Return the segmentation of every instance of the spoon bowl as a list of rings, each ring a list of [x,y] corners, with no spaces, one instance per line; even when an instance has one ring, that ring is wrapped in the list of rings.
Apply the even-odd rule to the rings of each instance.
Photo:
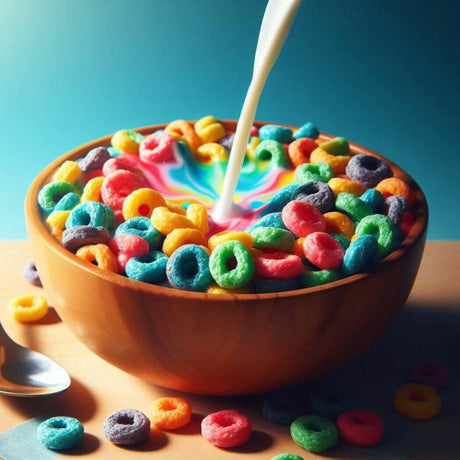
[[[61,392],[65,390],[70,386],[71,380],[67,372],[53,360],[42,354],[19,345],[10,338],[0,323],[0,393],[12,396],[28,397],[37,396],[45,396]]]

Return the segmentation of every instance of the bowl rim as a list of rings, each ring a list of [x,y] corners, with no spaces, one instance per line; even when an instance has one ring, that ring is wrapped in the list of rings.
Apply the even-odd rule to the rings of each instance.
[[[57,253],[71,264],[89,273],[102,278],[107,281],[128,287],[137,291],[146,291],[157,296],[161,296],[201,301],[208,300],[219,300],[225,303],[255,299],[266,300],[295,297],[337,289],[343,286],[356,283],[386,269],[390,264],[404,256],[409,248],[414,246],[420,239],[425,237],[428,223],[428,207],[426,197],[417,182],[405,171],[394,162],[376,152],[347,139],[352,153],[364,153],[383,160],[393,169],[394,176],[402,178],[408,183],[415,192],[416,204],[414,211],[415,221],[410,231],[403,240],[399,247],[382,260],[375,268],[368,272],[355,274],[335,281],[317,286],[288,291],[264,293],[222,293],[214,294],[210,293],[189,291],[157,285],[131,279],[125,276],[102,269],[82,259],[62,246],[58,240],[50,233],[43,219],[37,200],[38,193],[42,186],[46,184],[54,171],[65,161],[83,157],[86,152],[97,146],[109,146],[113,133],[80,145],[58,157],[42,169],[35,177],[28,188],[25,199],[24,208],[26,220],[32,223],[27,225],[29,233],[32,225],[46,246]],[[161,123],[131,129],[144,135],[164,128],[169,123]],[[219,119],[226,129],[235,130],[237,120]],[[326,141],[339,137],[321,131],[319,138]],[[260,127],[274,122],[254,121],[255,126]],[[275,123],[295,130],[299,128],[290,124]],[[196,120],[189,120],[193,124]]]

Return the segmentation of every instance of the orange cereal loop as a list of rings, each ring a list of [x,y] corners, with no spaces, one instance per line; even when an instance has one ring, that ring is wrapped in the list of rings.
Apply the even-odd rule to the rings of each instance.
[[[228,157],[228,153],[224,146],[220,144],[216,143],[207,143],[198,147],[194,155],[197,161],[209,164],[218,161],[225,161]]]
[[[161,206],[166,206],[166,201],[160,193],[150,188],[141,188],[133,191],[124,200],[122,208],[122,213],[125,220],[128,220],[134,217],[150,217],[154,208]]]
[[[343,193],[348,193],[353,195],[359,197],[366,191],[366,187],[359,183],[352,180],[336,177],[332,177],[328,182],[329,187],[330,187],[336,196],[340,193],[345,192]]]
[[[419,420],[432,418],[441,410],[441,400],[437,392],[429,386],[415,383],[410,383],[399,387],[395,394],[394,403],[397,411],[408,418]]]
[[[209,232],[208,216],[206,208],[201,204],[195,203],[191,203],[187,208],[186,212],[186,216],[194,225],[198,229],[205,234]]]
[[[235,240],[241,242],[247,249],[251,250],[253,247],[254,239],[252,235],[243,231],[225,230],[211,236],[208,241],[208,246],[212,252],[219,244],[229,241]]]
[[[66,182],[74,184],[79,180],[82,174],[81,170],[77,162],[68,160],[63,163],[62,164],[55,173],[53,177],[53,182]]]
[[[305,259],[305,255],[303,249],[303,245],[305,238],[306,237],[300,237],[295,240],[292,248],[292,252],[293,254],[298,256],[302,259]]]
[[[48,304],[45,298],[40,295],[24,295],[11,299],[11,300],[8,306],[8,310],[11,317],[17,321],[24,322],[33,322],[41,319],[48,313]]]
[[[171,256],[176,249],[185,244],[195,244],[206,247],[207,243],[205,236],[200,230],[192,228],[179,228],[175,229],[167,235],[163,243],[162,250],[167,256]]]
[[[186,214],[186,210],[182,205],[181,203],[171,200],[167,199],[165,200],[166,204],[165,206],[172,212],[185,216]]]
[[[203,143],[213,143],[218,141],[226,136],[226,131],[222,124],[216,120],[215,116],[206,116],[197,121],[194,126],[196,132],[200,138]]]
[[[164,235],[168,235],[170,233],[175,229],[180,228],[196,228],[194,224],[186,217],[180,214],[171,211],[166,207],[158,207],[153,210],[151,218],[152,223],[157,230]]]
[[[134,131],[128,130],[119,130],[113,135],[111,139],[111,143],[114,148],[120,152],[133,155],[139,155],[139,147],[141,140],[142,136]]]
[[[201,139],[195,131],[192,125],[188,122],[184,120],[176,120],[166,125],[165,131],[173,137],[178,141],[184,142],[189,148],[193,152],[197,150],[202,143]]]
[[[105,177],[100,175],[99,177],[95,177],[89,180],[84,187],[81,197],[80,201],[82,202],[87,201],[102,202],[101,192],[103,181],[104,183]]]
[[[385,199],[392,195],[398,195],[404,197],[408,202],[411,207],[415,203],[415,194],[411,187],[401,179],[394,177],[384,179],[378,183],[374,188],[381,192]]]
[[[59,240],[61,240],[63,232],[65,229],[65,224],[70,214],[71,210],[64,210],[62,211],[54,211],[47,217],[46,222],[50,229],[52,235]]]
[[[96,265],[100,268],[105,269],[109,271],[117,273],[118,271],[118,262],[116,257],[107,245],[103,244],[97,244],[95,245],[91,245],[81,246],[76,253],[77,256],[84,260],[88,262]]]
[[[330,233],[338,233],[343,235],[349,239],[351,239],[355,232],[355,223],[346,215],[342,213],[336,211],[333,211],[323,214],[326,226],[325,232]]]
[[[335,175],[344,173],[347,165],[351,157],[347,155],[332,155],[326,152],[326,151],[319,147],[312,152],[310,156],[310,163],[318,163],[323,161],[329,164],[332,168]]]
[[[209,294],[245,294],[250,292],[248,288],[246,287],[241,288],[237,289],[226,289],[221,287],[215,283],[212,283],[208,288],[206,292]]]
[[[191,405],[189,403],[186,399],[179,397],[164,397],[153,401],[150,408],[150,417],[151,423],[161,430],[173,430],[178,429],[186,425],[190,422],[192,413]]]

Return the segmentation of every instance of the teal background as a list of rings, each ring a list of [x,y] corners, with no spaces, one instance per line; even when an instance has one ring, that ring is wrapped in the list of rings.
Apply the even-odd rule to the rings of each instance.
[[[0,188],[0,239],[26,239],[23,211],[23,202],[28,185],[36,174],[53,159],[80,144],[123,128],[132,128],[181,118],[193,119],[212,114],[219,118],[237,118],[249,83],[259,27],[266,4],[266,0],[168,0],[106,0],[0,0],[0,153],[2,162]],[[460,208],[457,201],[460,172],[459,134],[460,76],[459,1],[395,0],[343,0],[323,1],[303,0],[290,34],[263,92],[256,119],[298,125],[311,120],[323,131],[343,136],[387,156],[408,171],[426,192],[430,208],[429,239],[460,239]]]

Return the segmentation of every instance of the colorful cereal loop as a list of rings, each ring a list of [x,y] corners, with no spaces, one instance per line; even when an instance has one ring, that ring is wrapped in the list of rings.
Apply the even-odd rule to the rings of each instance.
[[[119,130],[112,136],[111,141],[112,146],[118,151],[127,154],[138,155],[139,151],[139,146],[143,138],[143,136],[136,132],[131,130]]]
[[[37,321],[43,318],[48,313],[48,304],[44,296],[38,295],[24,295],[13,298],[9,303],[8,308],[10,316],[17,321],[23,322],[25,323]]]
[[[246,150],[246,154],[251,160],[255,160],[255,152],[257,148],[261,142],[261,139],[258,137],[251,137],[247,145]]]
[[[223,125],[219,122],[218,122],[214,116],[206,116],[197,121],[194,126],[196,132],[201,140],[202,143],[213,143],[218,141],[222,139],[226,135],[226,131]]]
[[[335,211],[324,213],[324,217],[326,228],[325,232],[330,233],[338,233],[343,235],[349,239],[354,235],[355,231],[355,223],[346,215],[342,213]]]
[[[211,236],[208,241],[208,246],[211,252],[220,244],[225,242],[233,240],[241,242],[248,250],[252,249],[253,245],[254,239],[249,233],[241,231],[225,230]]]
[[[80,201],[82,202],[89,201],[102,202],[101,191],[102,187],[105,177],[99,176],[100,177],[95,177],[89,180],[84,187]]]
[[[188,218],[184,216],[171,211],[166,207],[156,207],[152,213],[151,220],[154,226],[158,231],[164,235],[168,235],[170,233],[175,229],[180,228],[197,228]]]
[[[71,212],[69,209],[65,211],[54,211],[47,217],[46,222],[50,229],[51,234],[57,239],[61,240],[64,231],[66,227],[66,222]]]
[[[374,188],[380,191],[385,199],[392,195],[398,195],[404,197],[411,207],[415,203],[415,194],[411,187],[401,179],[394,177],[384,179],[378,183]]]
[[[151,217],[154,208],[161,206],[166,206],[165,200],[161,194],[150,188],[139,188],[130,193],[123,202],[122,209],[122,213],[125,220],[128,220],[135,217]]]
[[[200,138],[190,123],[184,120],[176,120],[171,122],[166,126],[165,131],[177,140],[182,142],[186,144],[189,149],[194,153],[202,143]]]
[[[298,445],[311,452],[320,453],[332,447],[337,443],[338,437],[338,432],[335,424],[326,418],[314,415],[304,415],[295,420],[290,427],[291,437]]]
[[[181,203],[170,199],[165,199],[166,205],[167,208],[172,212],[185,216],[186,214],[186,209],[183,207]]]
[[[194,155],[196,160],[199,162],[209,164],[220,161],[221,162],[227,160],[229,155],[227,151],[223,145],[216,143],[207,143],[198,147]]]
[[[185,244],[194,244],[202,246],[206,246],[207,242],[204,234],[200,230],[193,228],[178,228],[175,229],[167,235],[163,243],[162,250],[167,256],[171,256],[177,248]]]
[[[139,156],[144,161],[153,163],[158,162],[170,162],[175,160],[176,143],[173,137],[168,133],[161,131],[157,131],[144,139],[140,145],[139,150]]]
[[[308,163],[310,160],[310,155],[318,146],[315,141],[309,138],[300,138],[290,143],[288,147],[288,154],[291,162],[295,168],[302,164]]]
[[[255,267],[254,276],[259,279],[285,279],[294,278],[298,276],[302,273],[304,266],[300,257],[296,255],[278,251],[276,252],[267,253],[255,258],[254,263]]]
[[[285,252],[291,252],[294,242],[296,238],[292,232],[283,229],[272,227],[259,227],[250,232],[254,239],[254,248],[275,248]]]
[[[384,426],[381,418],[373,412],[368,410],[350,410],[340,415],[337,419],[337,429],[342,438],[352,445],[365,446],[373,446],[380,442],[383,437],[384,431]]]
[[[294,139],[306,138],[307,137],[312,139],[316,139],[318,138],[320,133],[318,129],[313,123],[309,122],[307,122],[298,128],[293,135]]]
[[[307,288],[310,287],[317,286],[329,283],[337,280],[341,278],[340,273],[335,270],[319,270],[315,271],[311,270],[305,270],[302,274],[301,278],[302,280],[302,285]]]
[[[337,195],[335,200],[335,204],[336,210],[344,213],[350,217],[354,222],[359,222],[365,217],[373,214],[372,208],[353,194],[342,192]]]
[[[39,205],[42,211],[49,215],[53,211],[55,207],[63,197],[67,194],[75,191],[74,186],[67,182],[61,181],[59,182],[52,182],[47,184],[40,189],[37,199]]]
[[[276,140],[266,139],[261,142],[257,147],[254,152],[254,156],[257,160],[262,162],[269,161],[274,165],[281,168],[289,168],[289,164],[290,162],[286,152],[282,144]]]
[[[305,184],[314,181],[319,181],[328,182],[333,176],[333,171],[331,166],[327,162],[321,161],[315,164],[313,163],[308,163],[302,164],[297,167],[295,171],[295,180],[300,184]]]
[[[151,405],[149,414],[152,424],[161,430],[175,430],[183,427],[190,422],[192,414],[192,409],[190,403],[185,398],[179,397],[164,397],[153,401]]]
[[[336,156],[340,156],[349,155],[350,151],[349,150],[349,144],[347,140],[343,137],[335,137],[334,139],[321,143],[321,149],[332,155]]]
[[[204,234],[208,233],[209,229],[207,209],[202,204],[196,203],[191,203],[186,210],[186,216],[192,223],[192,224]]]
[[[338,269],[341,265],[345,251],[342,245],[330,235],[324,232],[316,232],[308,235],[305,238],[303,246],[305,256],[307,260],[322,270],[333,270]]]
[[[96,264],[99,268],[107,270],[116,273],[118,272],[118,263],[117,259],[108,246],[104,244],[99,244],[95,245],[90,245],[84,246],[78,249],[76,255],[87,262],[92,264]]]
[[[148,417],[140,411],[135,409],[121,409],[109,415],[103,422],[103,431],[106,438],[114,444],[124,446],[129,446],[138,444],[148,438],[150,434],[151,423]]]
[[[311,153],[310,158],[310,163],[318,163],[323,161],[329,164],[332,168],[335,175],[344,173],[347,165],[351,157],[347,155],[332,155],[324,150],[320,146]]]
[[[357,182],[350,180],[338,177],[332,177],[328,182],[329,187],[333,190],[334,194],[336,195],[343,192],[349,193],[359,198],[367,189],[361,184]]]
[[[252,430],[251,424],[248,418],[239,412],[234,410],[222,410],[208,415],[201,421],[201,432],[203,437],[209,442],[217,447],[226,448],[236,447],[246,443],[250,438]]]
[[[259,128],[259,137],[263,140],[268,140],[266,139],[275,140],[283,144],[288,144],[292,139],[292,130],[289,128],[284,126],[268,124]]]
[[[52,417],[41,422],[37,429],[37,438],[46,448],[57,451],[65,451],[73,448],[77,446],[82,442],[84,434],[84,428],[80,421],[71,417],[58,416],[56,417]]]
[[[406,417],[417,420],[425,420],[433,417],[438,414],[441,408],[441,400],[437,392],[429,386],[415,383],[410,383],[400,387],[396,392],[394,398],[394,403],[397,411]]]
[[[168,257],[163,252],[154,250],[140,257],[131,257],[127,262],[125,266],[125,273],[128,278],[148,283],[155,284],[162,282],[166,279],[166,268]]]
[[[252,256],[246,247],[239,241],[232,240],[224,242],[218,245],[211,254],[209,262],[209,266],[212,276],[218,285],[225,289],[238,289],[248,284],[254,273],[254,261]],[[229,268],[229,264],[233,262],[233,268]]]
[[[68,160],[61,165],[55,173],[53,177],[53,182],[66,182],[74,184],[80,179],[82,173],[79,166],[77,162]]]

